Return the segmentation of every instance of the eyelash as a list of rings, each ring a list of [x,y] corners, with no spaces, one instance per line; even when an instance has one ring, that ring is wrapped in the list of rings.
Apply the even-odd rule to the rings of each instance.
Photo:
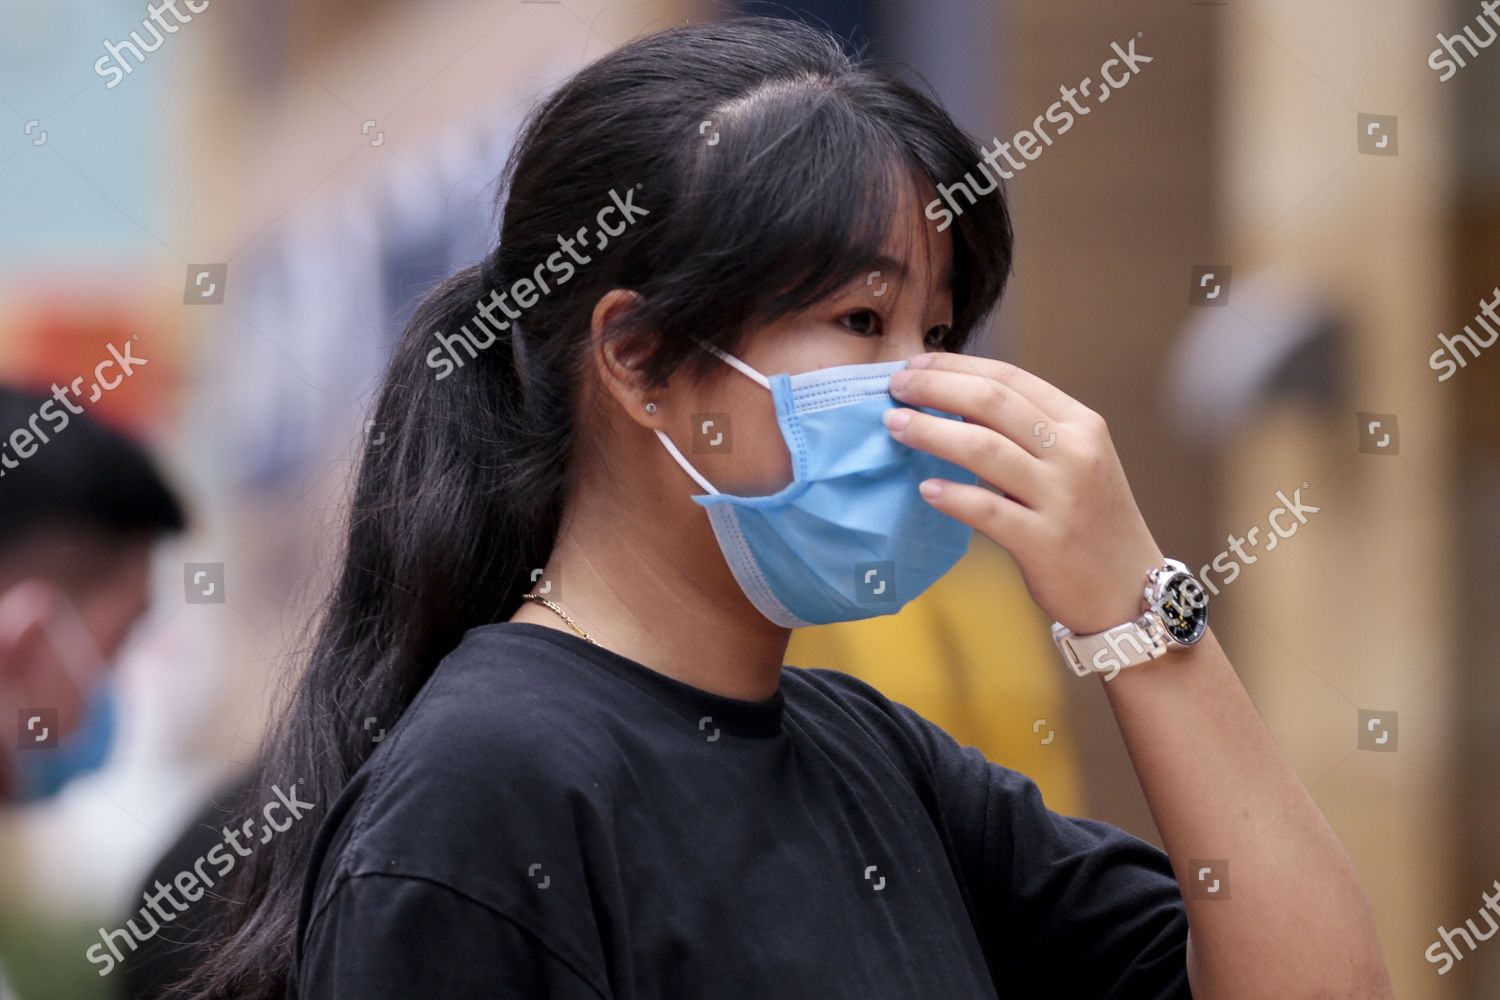
[[[860,336],[880,335],[878,329],[883,320],[879,313],[870,309],[857,309],[839,316],[837,321],[841,323],[848,318],[855,316],[868,316],[874,319],[877,328],[876,332],[863,332],[851,329],[850,332]],[[928,331],[923,341],[931,346],[941,347],[951,335],[951,325],[941,324]]]

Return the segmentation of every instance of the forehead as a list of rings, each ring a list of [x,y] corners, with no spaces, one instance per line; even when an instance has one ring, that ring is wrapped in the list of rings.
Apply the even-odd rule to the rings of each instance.
[[[917,183],[905,186],[879,257],[874,262],[883,279],[918,284],[922,290],[937,293],[951,293],[953,276],[953,240],[949,231],[939,232],[935,224],[924,216],[923,206],[936,195],[931,183],[923,179]]]

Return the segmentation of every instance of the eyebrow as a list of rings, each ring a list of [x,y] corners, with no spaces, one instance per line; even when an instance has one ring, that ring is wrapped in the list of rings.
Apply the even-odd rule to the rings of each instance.
[[[868,262],[873,272],[877,270],[883,274],[890,273],[895,275],[898,281],[904,282],[910,275],[910,270],[904,262],[886,255],[880,254],[870,258]]]

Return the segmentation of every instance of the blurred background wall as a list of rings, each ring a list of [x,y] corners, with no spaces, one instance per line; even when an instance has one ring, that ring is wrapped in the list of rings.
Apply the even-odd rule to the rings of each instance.
[[[297,655],[330,566],[353,450],[381,433],[365,416],[388,349],[417,298],[438,278],[481,255],[494,237],[493,181],[526,108],[571,71],[626,40],[667,25],[745,11],[818,20],[934,90],[980,142],[1013,137],[1129,42],[1152,60],[1043,148],[1007,185],[1018,236],[1016,276],[979,349],[1030,368],[1106,416],[1143,510],[1165,551],[1212,571],[1214,625],[1272,731],[1355,859],[1373,901],[1400,997],[1421,1000],[1500,997],[1500,944],[1482,944],[1444,976],[1423,956],[1438,933],[1474,916],[1500,869],[1500,805],[1490,761],[1500,758],[1500,687],[1492,638],[1500,589],[1490,568],[1500,554],[1500,358],[1483,353],[1441,381],[1428,358],[1500,292],[1500,48],[1448,43],[1465,61],[1446,80],[1428,61],[1443,36],[1485,38],[1480,4],[1453,0],[1146,2],[829,0],[764,3],[215,0],[113,87],[93,69],[106,44],[141,28],[146,5],[118,0],[13,0],[0,11],[0,379],[36,385],[76,377],[129,337],[150,363],[97,410],[152,441],[195,508],[194,531],[160,559],[157,604],[120,665],[129,707],[114,758],[45,806],[0,817],[0,956],[23,997],[104,997],[114,987],[81,958],[98,925],[116,926],[148,866],[207,796],[250,758],[280,670]],[[961,567],[898,618],[798,632],[788,660],[856,672],[1039,784],[1053,809],[1103,818],[1154,840],[1156,834],[1100,689],[1066,673],[1006,554],[979,538]],[[223,564],[217,602],[194,594],[184,564]],[[1275,534],[1278,494],[1318,508],[1286,536]],[[1373,712],[1396,744],[1362,750],[1361,727]]]

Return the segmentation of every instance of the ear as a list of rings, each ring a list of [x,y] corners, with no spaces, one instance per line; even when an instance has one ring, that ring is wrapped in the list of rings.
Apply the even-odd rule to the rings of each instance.
[[[666,387],[648,388],[638,366],[650,344],[645,333],[609,336],[606,331],[642,299],[638,293],[622,289],[612,289],[604,294],[596,304],[591,317],[591,340],[594,346],[595,370],[601,386],[634,423],[651,430],[665,427],[666,400]],[[648,405],[654,405],[654,412],[648,410]]]
[[[56,611],[56,602],[62,597],[54,585],[35,579],[26,579],[14,583],[0,593],[0,674],[13,681],[25,681],[19,675],[36,656],[39,646],[47,641],[46,625]]]

